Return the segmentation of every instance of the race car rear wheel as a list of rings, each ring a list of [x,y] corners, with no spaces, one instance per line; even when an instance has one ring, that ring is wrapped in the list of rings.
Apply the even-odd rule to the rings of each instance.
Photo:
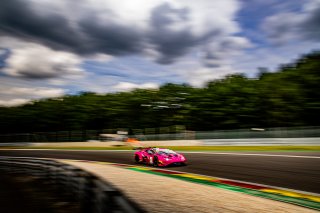
[[[135,162],[138,163],[140,162],[140,159],[138,155],[135,155]]]
[[[154,157],[153,164],[153,166],[158,167],[159,162],[157,157]]]

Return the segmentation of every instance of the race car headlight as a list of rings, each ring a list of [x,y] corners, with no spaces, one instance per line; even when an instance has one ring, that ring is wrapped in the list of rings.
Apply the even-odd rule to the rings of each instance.
[[[184,156],[180,156],[181,160],[185,160]]]
[[[165,158],[166,162],[167,161],[171,160],[169,158]]]

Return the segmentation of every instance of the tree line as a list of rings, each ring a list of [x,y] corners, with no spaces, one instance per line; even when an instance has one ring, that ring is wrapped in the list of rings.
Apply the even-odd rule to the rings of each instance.
[[[0,107],[0,133],[22,133],[29,132],[75,130],[94,129],[110,129],[119,128],[136,129],[153,128],[177,125],[183,125],[189,130],[205,130],[228,129],[260,127],[265,128],[270,127],[313,126],[320,125],[320,52],[313,52],[290,64],[282,65],[277,72],[269,72],[265,69],[260,69],[260,72],[256,78],[249,78],[242,74],[233,74],[221,79],[208,82],[204,88],[195,88],[185,84],[174,84],[170,83],[163,85],[157,90],[138,89],[128,92],[109,93],[103,95],[90,92],[83,92],[76,95],[68,95],[58,98],[38,100],[21,106],[11,107]]]

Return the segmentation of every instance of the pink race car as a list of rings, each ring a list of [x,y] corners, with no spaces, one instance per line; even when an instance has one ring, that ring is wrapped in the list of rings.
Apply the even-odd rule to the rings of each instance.
[[[139,151],[134,152],[134,160],[138,163],[144,163],[155,166],[162,166],[162,167],[174,165],[185,165],[186,161],[186,158],[181,154],[179,154],[169,149],[158,148],[154,148],[148,147],[150,148],[139,148]]]

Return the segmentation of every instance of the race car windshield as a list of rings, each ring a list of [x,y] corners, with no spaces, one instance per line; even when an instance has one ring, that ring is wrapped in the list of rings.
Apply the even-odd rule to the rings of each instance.
[[[167,155],[171,154],[175,154],[177,153],[173,151],[168,149],[162,149],[164,150],[160,150],[159,153],[160,154],[167,154]]]

